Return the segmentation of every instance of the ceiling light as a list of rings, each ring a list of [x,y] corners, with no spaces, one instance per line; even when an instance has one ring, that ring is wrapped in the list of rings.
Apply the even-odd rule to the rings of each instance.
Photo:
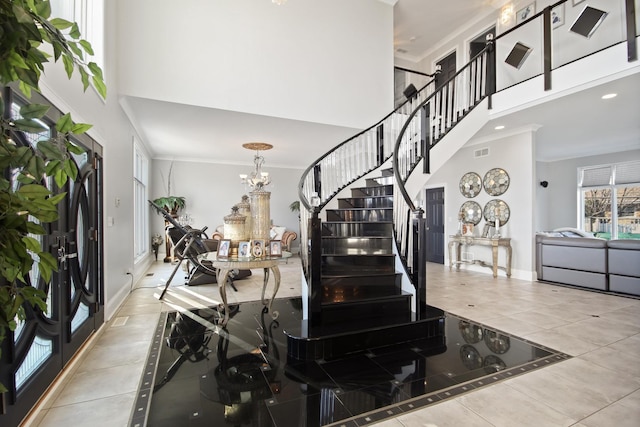
[[[269,143],[255,142],[242,144],[244,148],[257,151],[254,157],[255,170],[248,174],[240,174],[240,179],[243,184],[248,184],[253,190],[258,189],[259,190],[268,185],[271,181],[268,172],[262,172],[262,166],[264,163],[264,157],[260,155],[260,151],[268,150],[274,147]]]
[[[499,125],[494,128],[496,130],[501,130],[505,128],[505,126],[503,125]]]
[[[602,96],[602,99],[611,99],[617,96],[617,94],[615,93],[608,93],[610,94],[606,94]]]

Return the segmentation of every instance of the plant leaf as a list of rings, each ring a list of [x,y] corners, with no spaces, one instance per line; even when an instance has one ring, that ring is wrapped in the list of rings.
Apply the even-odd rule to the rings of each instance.
[[[49,141],[43,140],[38,142],[37,146],[39,151],[43,153],[46,158],[52,160],[54,159],[59,160],[63,160],[64,156],[60,149],[59,149],[57,145]]]
[[[56,128],[59,132],[66,133],[70,132],[73,126],[73,121],[72,121],[70,113],[68,113],[64,115],[56,122]]]
[[[63,55],[62,58],[65,70],[69,79],[72,75],[75,67],[73,60],[73,59],[66,55]]]
[[[99,94],[105,99],[107,98],[107,88],[102,79],[98,78],[97,76],[93,76],[92,80],[95,87]]]
[[[20,114],[23,118],[28,119],[42,118],[46,113],[49,109],[49,107],[45,105],[39,104],[29,104],[21,107],[20,110]]]
[[[40,123],[36,121],[29,119],[18,119],[14,121],[15,127],[19,130],[29,133],[39,133],[48,129]]]
[[[94,56],[94,53],[93,49],[90,43],[86,40],[82,39],[83,40],[79,40],[79,43],[87,54]]]
[[[59,30],[63,30],[69,28],[73,25],[73,23],[64,19],[60,18],[54,18],[48,21],[53,25],[53,26]]]

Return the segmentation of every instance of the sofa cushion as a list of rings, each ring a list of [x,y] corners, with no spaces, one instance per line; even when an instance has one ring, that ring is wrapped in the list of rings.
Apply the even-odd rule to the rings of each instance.
[[[282,240],[282,237],[285,231],[286,231],[286,227],[273,226],[270,231],[270,236],[272,240]]]

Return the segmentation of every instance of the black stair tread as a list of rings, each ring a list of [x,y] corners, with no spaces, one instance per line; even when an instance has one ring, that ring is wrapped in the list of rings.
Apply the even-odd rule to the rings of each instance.
[[[325,239],[378,239],[391,239],[394,237],[392,236],[345,236],[327,235],[323,235],[322,238]]]
[[[379,207],[357,207],[339,208],[335,208],[327,209],[327,211],[337,211],[354,210],[352,211],[359,210],[392,210],[394,206],[383,206]]]
[[[391,253],[387,254],[334,254],[336,255],[330,254],[322,254],[323,257],[327,256],[342,257],[370,257],[370,258],[383,256],[381,257],[395,257],[395,254]]]
[[[327,224],[390,224],[394,222],[390,221],[387,221],[382,220],[378,221],[323,221],[322,225]]]
[[[347,305],[353,306],[354,305],[358,305],[376,303],[387,301],[398,300],[402,300],[412,296],[413,294],[401,291],[397,293],[392,295],[385,295],[367,296],[356,298],[351,299],[347,299],[343,301],[336,302],[332,301],[326,302],[320,302],[323,309],[334,307],[341,307]]]
[[[393,195],[352,195],[354,196],[338,198],[338,200],[345,200],[343,201],[354,199],[366,199],[379,198],[383,198],[387,199],[391,197],[393,197]],[[367,188],[373,188],[371,187],[364,187]]]

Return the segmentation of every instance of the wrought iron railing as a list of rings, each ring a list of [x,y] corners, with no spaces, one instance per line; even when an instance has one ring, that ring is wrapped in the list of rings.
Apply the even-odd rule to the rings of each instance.
[[[407,118],[415,108],[433,93],[434,81],[432,80],[421,88],[417,93],[384,118],[374,125],[342,143],[321,157],[305,170],[300,181],[299,190],[299,196],[301,203],[300,215],[301,227],[301,249],[300,254],[308,281],[311,274],[310,259],[311,246],[305,247],[319,241],[313,242],[308,225],[312,219],[318,220],[319,212],[328,202],[344,188],[388,161],[392,154],[395,141]]]
[[[615,29],[589,47],[583,40],[567,42],[568,36],[564,32],[554,31],[559,25],[551,19],[562,14],[567,23],[588,11],[586,7],[567,9],[570,2],[563,0],[548,6],[527,20],[503,32],[493,40],[489,39],[486,47],[451,78],[435,90],[433,81],[420,90],[415,98],[410,99],[377,124],[341,144],[317,160],[303,173],[299,189],[301,208],[301,256],[308,284],[320,278],[321,236],[319,214],[324,206],[344,188],[393,157],[392,166],[395,175],[394,190],[394,227],[398,251],[412,282],[417,288],[421,303],[427,295],[423,288],[425,260],[419,258],[424,255],[424,221],[421,210],[416,207],[405,186],[407,180],[418,165],[423,160],[423,173],[430,173],[430,150],[480,102],[488,97],[488,108],[491,108],[491,94],[518,84],[542,74],[544,80],[544,90],[551,89],[551,70],[626,40],[628,62],[637,60],[637,43],[636,6],[639,0],[624,0],[624,4],[612,3],[608,14],[616,18],[611,25],[620,27],[621,31]],[[506,58],[519,41],[535,51],[538,60],[513,72],[514,64],[496,66],[496,58]]]
[[[411,112],[398,135],[392,159],[392,167],[395,175],[394,186],[394,223],[396,242],[399,254],[415,286],[418,276],[417,270],[424,264],[418,255],[424,254],[418,241],[422,218],[422,211],[416,207],[405,186],[408,178],[422,160],[424,173],[429,173],[429,151],[474,108],[494,90],[494,58],[493,41],[490,37],[486,47],[452,77],[440,86]]]

